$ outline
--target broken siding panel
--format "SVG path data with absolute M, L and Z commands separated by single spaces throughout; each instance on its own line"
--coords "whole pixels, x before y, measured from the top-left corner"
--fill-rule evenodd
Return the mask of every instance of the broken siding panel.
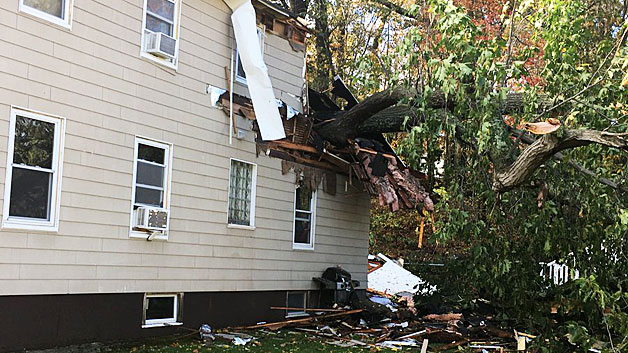
M 296 66 L 302 66 L 305 53 L 302 51 L 297 51 L 293 50 L 288 41 L 281 37 L 277 35 L 267 32 L 265 44 L 267 45 L 268 55 L 278 59 L 280 62 L 284 62 L 289 65 Z

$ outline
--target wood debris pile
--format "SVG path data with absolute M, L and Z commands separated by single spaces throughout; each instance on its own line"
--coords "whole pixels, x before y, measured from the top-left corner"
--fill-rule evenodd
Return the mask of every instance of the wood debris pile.
M 245 331 L 262 329 L 274 331 L 282 329 L 289 329 L 307 333 L 325 339 L 325 343 L 345 347 L 358 347 L 378 349 L 386 348 L 397 349 L 415 349 L 422 352 L 434 352 L 457 351 L 457 347 L 464 347 L 477 352 L 495 352 L 514 351 L 525 348 L 525 344 L 535 337 L 500 328 L 499 322 L 490 316 L 480 317 L 475 314 L 467 314 L 447 312 L 441 313 L 424 314 L 425 308 L 416 308 L 415 315 L 406 302 L 399 301 L 393 296 L 387 297 L 396 311 L 388 310 L 389 314 L 374 320 L 369 308 L 339 310 L 334 312 L 324 311 L 330 309 L 323 309 L 319 312 L 311 308 L 307 317 L 272 323 L 266 323 L 245 327 L 231 328 L 230 331 Z

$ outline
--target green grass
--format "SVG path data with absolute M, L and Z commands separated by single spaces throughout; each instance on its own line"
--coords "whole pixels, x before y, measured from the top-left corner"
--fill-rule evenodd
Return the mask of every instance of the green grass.
M 205 344 L 196 338 L 198 336 L 180 338 L 175 337 L 165 338 L 142 344 L 116 348 L 110 347 L 107 351 L 113 353 L 195 353 L 232 352 L 263 353 L 303 353 L 326 352 L 369 352 L 376 351 L 384 353 L 396 351 L 390 349 L 347 347 L 342 347 L 330 344 L 328 339 L 305 333 L 286 330 L 275 332 L 261 331 L 247 332 L 256 338 L 244 346 L 236 346 L 227 340 L 218 338 L 214 341 Z M 366 342 L 366 336 L 354 336 L 355 339 Z

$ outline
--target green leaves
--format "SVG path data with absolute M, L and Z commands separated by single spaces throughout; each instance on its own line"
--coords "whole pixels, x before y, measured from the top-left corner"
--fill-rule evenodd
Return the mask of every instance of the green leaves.
M 619 214 L 619 218 L 620 220 L 622 225 L 628 225 L 628 210 L 622 209 L 621 208 Z

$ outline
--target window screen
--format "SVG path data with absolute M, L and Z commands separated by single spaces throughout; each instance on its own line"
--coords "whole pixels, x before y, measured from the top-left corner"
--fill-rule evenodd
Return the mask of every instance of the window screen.
M 175 10 L 175 5 L 173 1 L 167 0 L 147 0 L 146 15 L 146 29 L 147 29 L 153 32 L 160 32 L 172 37 L 173 33 Z
M 138 145 L 136 164 L 136 176 L 135 204 L 164 208 L 164 196 L 166 176 L 166 150 L 162 148 L 140 143 Z
M 54 171 L 53 166 L 56 124 L 26 117 L 17 115 L 15 122 L 15 132 L 10 199 L 9 217 L 29 218 L 50 220 L 51 195 L 53 184 Z

